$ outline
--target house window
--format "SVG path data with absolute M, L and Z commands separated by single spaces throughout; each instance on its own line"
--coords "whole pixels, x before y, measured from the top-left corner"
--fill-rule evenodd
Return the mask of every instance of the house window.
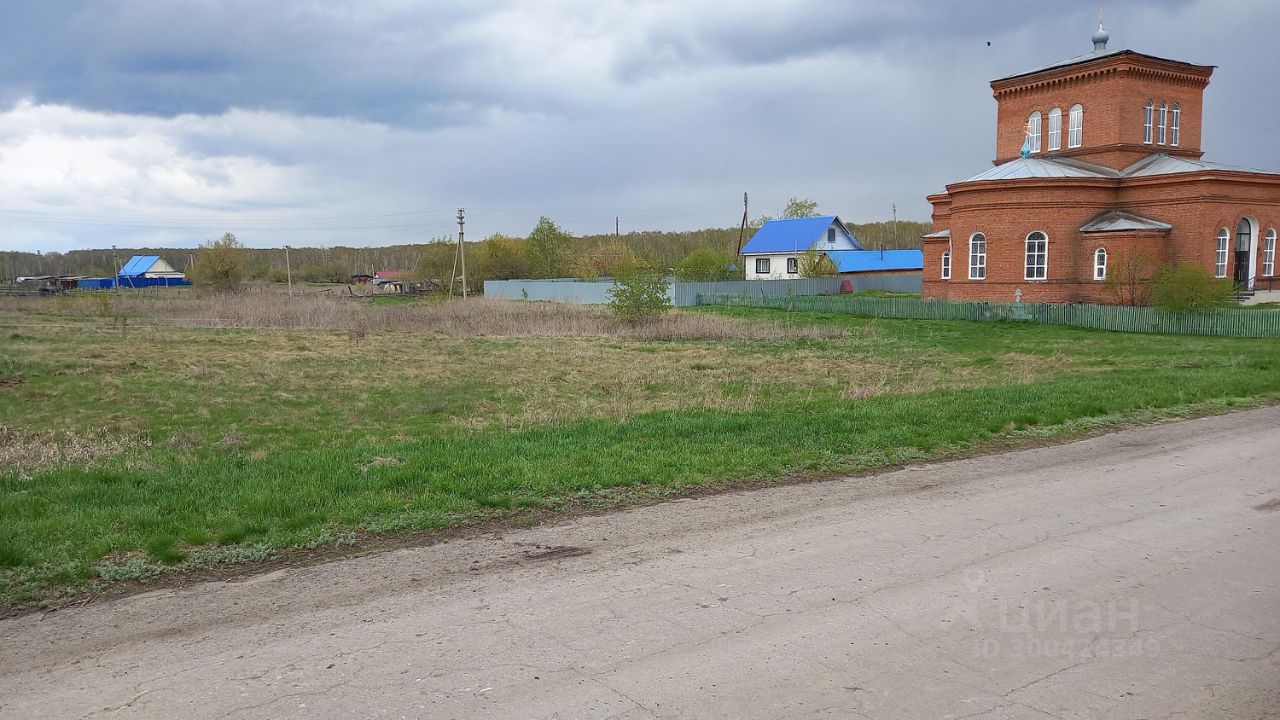
M 1159 108 L 1158 138 L 1157 142 L 1160 146 L 1166 144 L 1167 132 L 1168 110 L 1167 104 L 1162 101 Z
M 1026 243 L 1025 279 L 1032 280 L 1042 280 L 1046 278 L 1047 264 L 1047 237 L 1044 232 L 1036 231 L 1027 236 Z
M 1031 153 L 1037 153 L 1041 151 L 1041 112 L 1035 111 L 1029 117 L 1027 129 L 1027 140 Z
M 787 273 L 792 274 L 798 274 L 798 258 L 791 257 L 786 259 L 786 263 Z
M 951 253 L 949 252 L 943 252 L 941 256 L 941 271 L 940 278 L 946 280 L 951 278 Z M 1274 231 L 1272 231 L 1272 239 L 1274 239 Z
M 1227 228 L 1220 228 L 1217 239 L 1215 270 L 1215 276 L 1219 278 L 1226 278 L 1230 235 Z
M 770 274 L 770 258 L 757 258 L 755 262 L 755 270 L 756 274 Z
M 1061 135 L 1062 113 L 1060 108 L 1055 107 L 1050 112 L 1048 118 L 1048 151 L 1056 151 L 1061 149 Z
M 976 280 L 986 279 L 986 265 L 987 243 L 985 236 L 981 233 L 976 233 L 970 238 L 969 247 L 969 279 Z
M 1151 144 L 1153 141 L 1153 132 L 1154 106 L 1152 101 L 1148 100 L 1144 107 L 1143 144 Z
M 1274 270 L 1277 233 L 1275 228 L 1269 229 L 1265 238 L 1262 272 L 1264 276 L 1274 276 Z
M 1077 148 L 1082 146 L 1082 140 L 1083 110 L 1082 105 L 1076 104 L 1070 108 L 1069 115 L 1068 144 L 1068 148 Z
M 834 227 L 829 227 L 827 230 L 827 243 L 833 245 L 835 244 L 836 240 L 836 231 Z
M 1100 281 L 1106 279 L 1107 261 L 1107 252 L 1105 248 L 1099 248 L 1095 251 L 1094 262 L 1094 280 Z
M 1177 147 L 1180 141 L 1180 105 L 1176 102 L 1172 107 L 1171 113 L 1170 136 L 1170 145 Z

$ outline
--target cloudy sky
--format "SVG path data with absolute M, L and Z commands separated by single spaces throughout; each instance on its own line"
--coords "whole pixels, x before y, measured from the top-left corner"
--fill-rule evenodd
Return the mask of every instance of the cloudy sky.
M 895 203 L 901 218 L 927 220 L 926 194 L 989 167 L 993 152 L 995 108 L 989 80 L 1089 51 L 1098 11 L 1094 3 L 800 0 L 8 0 L 0 4 L 0 249 L 49 251 L 114 245 L 190 246 L 232 230 L 249 246 L 405 244 L 454 233 L 454 208 L 468 207 L 468 237 L 528 233 L 539 215 L 549 215 L 575 234 L 611 231 L 617 214 L 624 230 L 736 226 L 744 190 L 752 194 L 752 215 L 777 213 L 790 196 L 808 197 L 853 223 L 887 219 Z M 1112 46 L 1220 67 L 1207 91 L 1205 145 L 1208 160 L 1280 170 L 1280 63 L 1274 50 L 1280 3 L 1270 0 L 1116 0 L 1105 8 Z

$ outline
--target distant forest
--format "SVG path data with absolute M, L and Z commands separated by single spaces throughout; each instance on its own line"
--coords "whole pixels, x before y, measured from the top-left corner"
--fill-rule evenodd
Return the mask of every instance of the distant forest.
M 430 242 L 379 247 L 299 247 L 289 249 L 289 260 L 295 280 L 313 282 L 347 282 L 352 275 L 383 270 L 406 270 L 425 277 L 445 277 L 451 274 L 446 264 L 453 262 L 452 238 L 437 238 Z M 604 252 L 626 251 L 656 267 L 675 268 L 695 250 L 710 249 L 731 263 L 739 243 L 739 227 L 667 232 L 651 231 L 579 236 L 562 233 L 557 236 L 560 275 L 575 275 L 573 271 Z M 0 276 L 6 282 L 20 276 L 71 275 L 98 277 L 114 275 L 113 251 L 107 248 L 55 253 L 0 252 Z M 467 244 L 468 274 L 475 281 L 519 274 L 529 268 L 510 261 L 510 253 L 524 253 L 525 239 L 497 235 Z M 920 248 L 920 237 L 931 229 L 928 223 L 907 221 L 848 224 L 850 231 L 869 249 Z M 284 248 L 245 248 L 246 278 L 257 280 L 284 280 L 287 268 Z M 198 251 L 193 248 L 138 247 L 117 249 L 114 254 L 121 265 L 134 255 L 158 255 L 180 271 L 187 269 Z M 749 240 L 754 229 L 748 227 L 744 241 Z

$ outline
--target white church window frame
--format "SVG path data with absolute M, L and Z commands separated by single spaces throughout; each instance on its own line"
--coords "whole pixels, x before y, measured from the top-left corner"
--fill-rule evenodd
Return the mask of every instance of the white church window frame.
M 1225 278 L 1227 274 L 1230 240 L 1230 232 L 1228 228 L 1224 227 L 1218 231 L 1215 264 L 1215 277 L 1220 278 Z
M 981 232 L 976 232 L 969 239 L 969 280 L 984 280 L 987 275 L 986 268 L 987 262 L 987 237 Z
M 1062 112 L 1060 107 L 1055 107 L 1049 112 L 1048 121 L 1047 146 L 1049 151 L 1057 151 L 1061 149 Z
M 1264 245 L 1262 270 L 1262 274 L 1269 277 L 1274 275 L 1277 232 L 1275 228 L 1270 228 L 1265 236 Z
M 1049 240 L 1046 232 L 1036 230 L 1027 235 L 1025 245 L 1024 280 L 1047 280 L 1047 261 Z

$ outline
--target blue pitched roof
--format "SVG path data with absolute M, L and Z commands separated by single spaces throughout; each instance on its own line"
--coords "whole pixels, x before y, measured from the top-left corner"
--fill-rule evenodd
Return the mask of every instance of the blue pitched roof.
M 838 221 L 838 216 L 818 216 L 820 217 L 774 220 L 764 223 L 742 249 L 741 254 L 786 253 L 808 250 L 816 243 L 824 238 L 827 229 L 834 221 Z
M 923 270 L 923 254 L 921 250 L 911 249 L 891 250 L 828 251 L 827 253 L 840 273 L 853 272 L 916 270 Z
M 153 264 L 159 260 L 159 256 L 134 256 L 121 268 L 120 275 L 127 276 L 134 276 L 141 275 L 149 270 Z

